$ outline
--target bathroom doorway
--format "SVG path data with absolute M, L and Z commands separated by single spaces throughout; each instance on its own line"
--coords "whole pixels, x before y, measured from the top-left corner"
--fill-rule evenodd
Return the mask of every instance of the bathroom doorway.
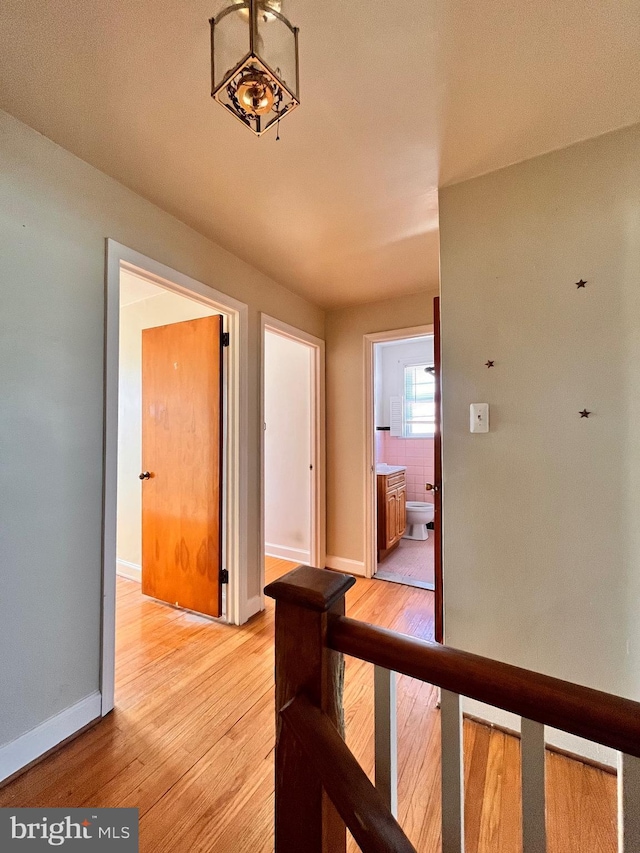
M 370 564 L 374 578 L 431 590 L 435 589 L 435 548 L 434 521 L 436 394 L 433 327 L 421 327 L 369 336 L 371 377 L 370 412 L 370 465 L 372 482 L 370 516 Z

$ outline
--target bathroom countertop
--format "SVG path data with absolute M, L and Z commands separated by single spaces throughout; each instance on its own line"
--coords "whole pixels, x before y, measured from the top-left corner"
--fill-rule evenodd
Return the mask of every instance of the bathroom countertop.
M 396 473 L 406 471 L 406 466 L 390 465 L 384 463 L 377 463 L 376 466 L 376 474 L 384 475 Z

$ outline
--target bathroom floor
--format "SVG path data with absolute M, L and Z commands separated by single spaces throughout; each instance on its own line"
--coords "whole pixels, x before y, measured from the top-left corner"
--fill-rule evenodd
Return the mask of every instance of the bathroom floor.
M 377 579 L 385 580 L 433 589 L 434 577 L 434 542 L 433 531 L 429 531 L 429 539 L 422 541 L 405 539 L 401 539 L 396 549 L 380 563 L 375 575 Z

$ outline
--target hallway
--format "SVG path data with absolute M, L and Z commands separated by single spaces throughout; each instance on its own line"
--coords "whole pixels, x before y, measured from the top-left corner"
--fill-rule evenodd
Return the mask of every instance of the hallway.
M 150 853 L 213 851 L 220 853 L 272 852 L 273 791 L 273 602 L 267 599 L 267 610 L 240 629 L 187 614 L 142 597 L 136 583 L 118 578 L 117 708 L 113 714 L 0 791 L 0 806 L 134 806 L 140 808 L 141 852 Z M 519 746 L 517 739 L 467 720 L 465 729 L 468 852 L 518 851 Z M 420 852 L 439 850 L 439 729 L 433 688 L 401 677 L 398 692 L 400 822 Z M 561 853 L 615 853 L 615 777 L 552 753 L 548 755 L 550 851 Z M 348 615 L 425 638 L 433 637 L 432 592 L 359 579 L 347 598 Z M 373 766 L 372 668 L 368 664 L 348 659 L 345 697 L 348 745 L 369 773 Z M 268 582 L 293 566 L 281 560 L 268 559 Z M 563 826 L 562 838 L 554 832 L 559 820 Z

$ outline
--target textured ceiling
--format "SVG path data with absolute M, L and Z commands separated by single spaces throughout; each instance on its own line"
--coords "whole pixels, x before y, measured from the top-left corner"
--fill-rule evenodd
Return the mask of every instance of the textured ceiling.
M 437 188 L 640 120 L 640 3 L 636 0 L 415 0 L 283 0 L 283 10 L 301 29 L 301 107 L 281 125 L 281 141 L 271 133 L 258 140 L 209 98 L 209 17 L 220 8 L 220 0 L 87 0 L 5 0 L 0 6 L 0 107 L 173 214 L 299 294 L 325 307 L 375 300 L 435 286 L 438 278 Z

